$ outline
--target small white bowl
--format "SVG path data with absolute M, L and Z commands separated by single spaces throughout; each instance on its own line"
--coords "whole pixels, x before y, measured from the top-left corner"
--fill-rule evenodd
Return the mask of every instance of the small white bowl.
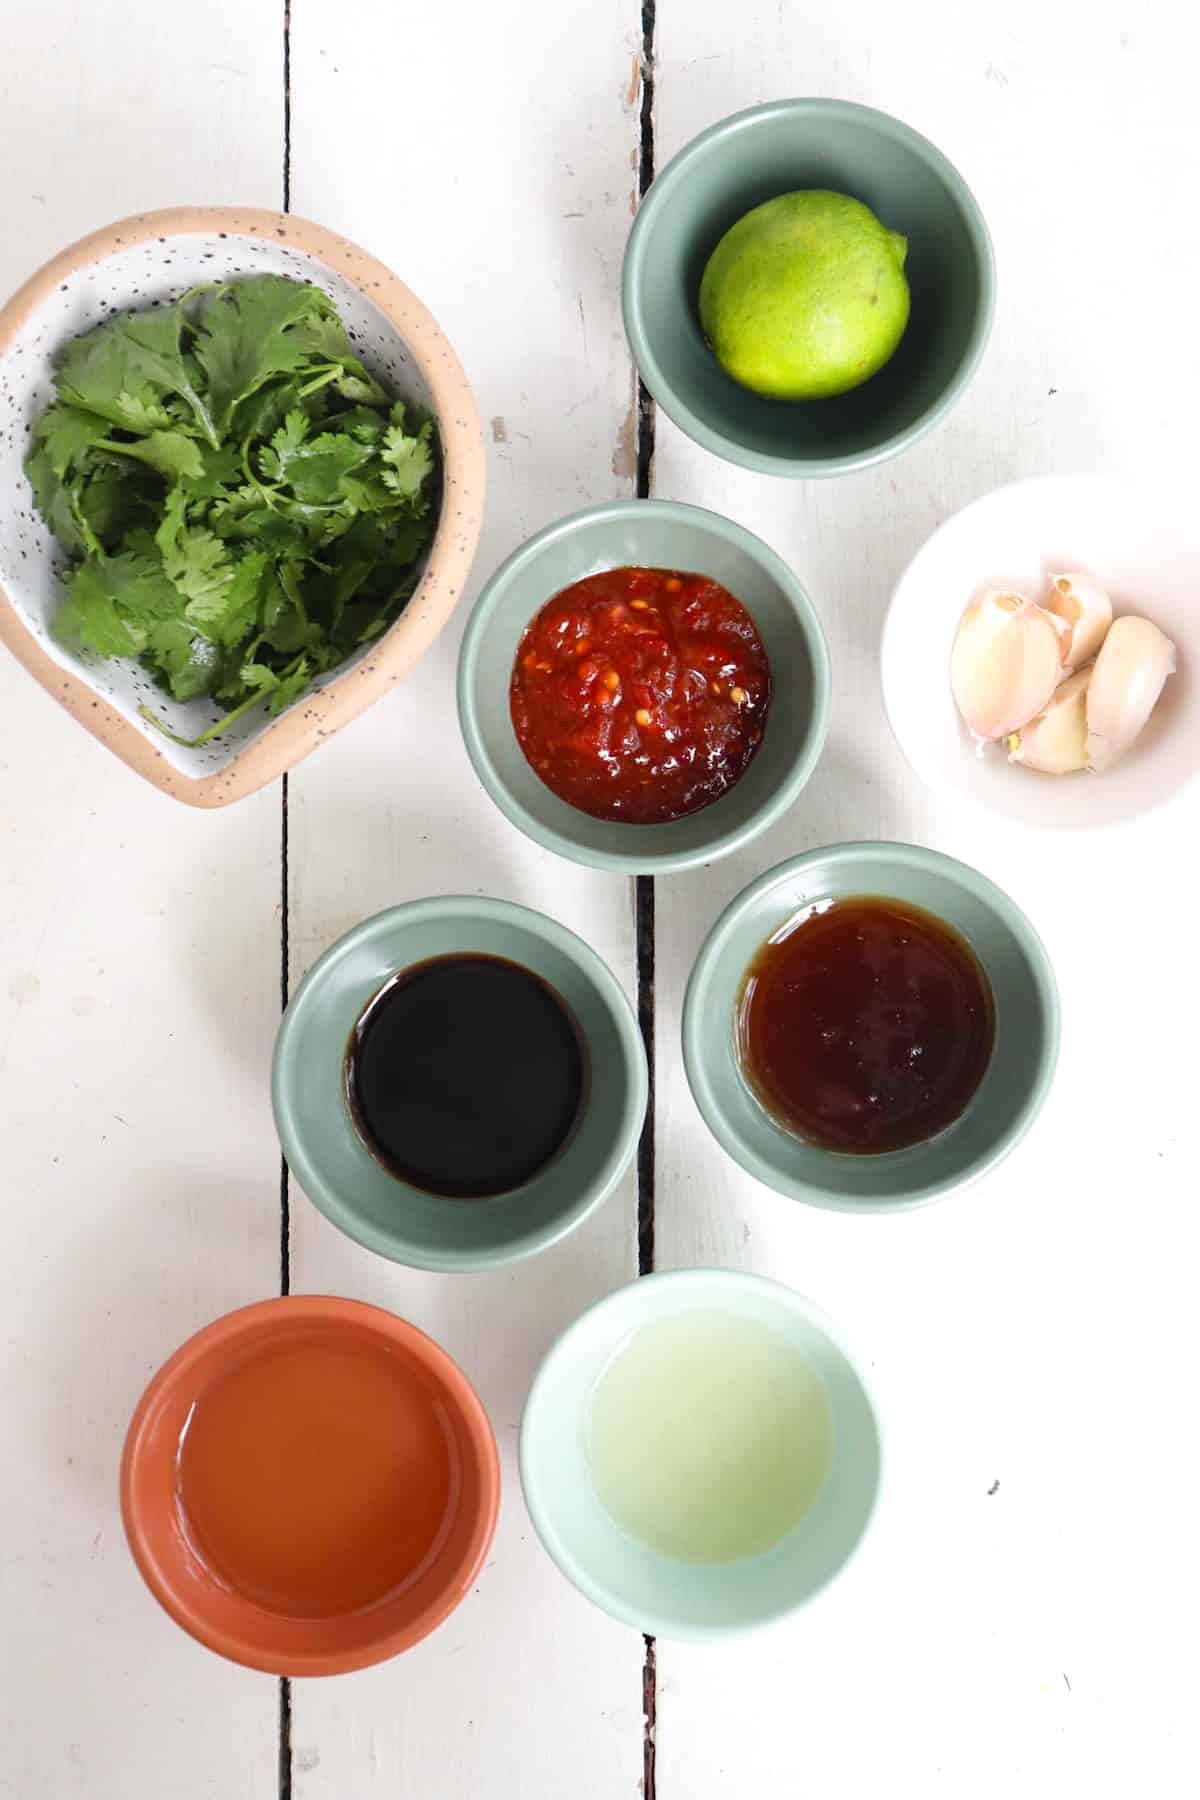
M 1200 545 L 1181 532 L 1179 515 L 1147 493 L 1105 477 L 1049 476 L 1015 482 L 967 506 L 933 534 L 908 566 L 892 596 L 882 635 L 881 670 L 884 702 L 896 740 L 916 771 L 938 795 L 985 808 L 1023 825 L 1062 830 L 1110 825 L 1130 820 L 1175 797 L 1200 770 Z M 1116 614 L 1140 613 L 1154 621 L 1177 645 L 1177 665 L 1145 730 L 1119 765 L 1102 775 L 1049 776 L 1010 763 L 1001 745 L 988 745 L 981 755 L 957 713 L 948 681 L 951 646 L 960 614 L 974 595 L 987 586 L 1011 589 L 1037 601 L 1044 597 L 1051 573 L 1085 570 L 1110 591 Z

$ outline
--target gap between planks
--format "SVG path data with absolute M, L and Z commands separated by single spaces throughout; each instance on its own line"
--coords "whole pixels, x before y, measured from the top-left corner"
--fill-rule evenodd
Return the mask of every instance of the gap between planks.
M 653 1272 L 655 1244 L 655 892 L 653 877 L 638 876 L 635 885 L 635 919 L 638 1019 L 646 1050 L 649 1074 L 647 1115 L 639 1144 L 637 1168 L 637 1236 L 639 1277 Z M 655 0 L 645 0 L 640 9 L 641 38 L 638 185 L 639 202 L 654 178 L 654 60 Z M 645 1636 L 642 1675 L 643 1745 L 642 1800 L 656 1800 L 655 1757 L 656 1697 L 656 1640 Z M 652 493 L 655 428 L 655 404 L 639 375 L 637 389 L 635 496 L 643 500 Z M 288 776 L 281 778 L 280 855 L 280 1010 L 286 1008 L 289 992 Z M 282 211 L 291 210 L 291 0 L 283 0 L 283 120 Z M 284 1676 L 279 1683 L 278 1756 L 278 1800 L 292 1800 L 292 1701 L 290 1680 Z M 281 1156 L 280 1181 L 280 1293 L 290 1293 L 290 1220 L 289 1171 Z
M 655 1050 L 655 886 L 653 877 L 638 876 L 635 887 L 638 1019 L 646 1049 L 649 1075 L 647 1115 L 639 1145 L 637 1169 L 637 1233 L 639 1278 L 653 1272 L 655 1260 L 655 1131 L 656 1109 Z M 655 0 L 640 0 L 640 81 L 638 195 L 640 204 L 655 177 Z M 656 1735 L 657 1711 L 656 1642 L 648 1634 L 643 1639 L 642 1694 L 643 1731 L 641 1792 L 644 1800 L 656 1800 Z M 655 432 L 655 404 L 639 374 L 637 380 L 635 492 L 637 499 L 649 499 L 653 488 Z
M 289 892 L 288 777 L 286 771 L 281 778 L 280 854 L 280 990 L 281 1012 L 287 1007 L 289 992 Z M 283 0 L 282 39 L 282 211 L 291 211 L 291 0 Z M 293 1800 L 292 1729 L 292 1698 L 290 1678 L 280 1677 L 278 1692 L 278 1800 Z M 280 1166 L 280 1294 L 286 1297 L 290 1292 L 290 1202 L 288 1165 L 281 1153 Z

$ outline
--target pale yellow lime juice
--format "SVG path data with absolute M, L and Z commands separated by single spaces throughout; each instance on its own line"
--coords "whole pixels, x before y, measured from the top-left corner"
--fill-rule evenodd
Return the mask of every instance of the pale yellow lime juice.
M 635 1332 L 608 1362 L 593 1388 L 586 1428 L 589 1462 L 597 1495 L 615 1522 L 628 1534 L 661 1554 L 696 1563 L 730 1562 L 760 1554 L 779 1542 L 810 1510 L 830 1470 L 832 1441 L 831 1408 L 821 1374 L 781 1335 L 734 1313 L 693 1313 L 658 1321 Z

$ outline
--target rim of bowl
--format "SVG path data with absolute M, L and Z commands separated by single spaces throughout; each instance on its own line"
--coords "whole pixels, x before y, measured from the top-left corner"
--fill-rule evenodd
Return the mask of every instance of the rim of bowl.
M 80 724 L 138 774 L 171 797 L 197 807 L 214 808 L 239 800 L 293 767 L 385 693 L 424 656 L 452 614 L 466 585 L 483 523 L 486 465 L 480 422 L 470 385 L 455 350 L 428 308 L 391 269 L 347 238 L 299 215 L 238 206 L 182 206 L 140 213 L 99 228 L 68 246 L 30 276 L 0 310 L 0 362 L 31 312 L 62 284 L 119 251 L 157 240 L 217 233 L 293 244 L 356 288 L 388 319 L 429 386 L 441 447 L 442 495 L 432 543 L 420 582 L 402 612 L 379 639 L 370 660 L 337 671 L 257 732 L 224 766 L 204 775 L 189 775 L 173 766 L 159 746 L 93 686 L 82 669 L 60 665 L 39 642 L 0 585 L 0 638 L 21 664 Z
M 1092 471 L 1061 471 L 1019 478 L 1002 484 L 969 501 L 934 529 L 911 556 L 891 590 L 881 629 L 878 663 L 884 709 L 894 741 L 912 769 L 934 794 L 961 809 L 983 811 L 1014 829 L 1063 834 L 1127 827 L 1175 803 L 1196 782 L 1200 771 L 1192 771 L 1173 789 L 1156 793 L 1127 817 L 1113 822 L 1093 818 L 1084 813 L 1069 827 L 1035 815 L 1020 818 L 964 791 L 943 774 L 940 760 L 918 754 L 897 727 L 889 697 L 894 685 L 887 674 L 894 655 L 892 648 L 899 625 L 898 599 L 917 562 L 947 532 L 967 517 L 1013 491 L 1085 483 L 1119 496 L 1134 496 L 1151 512 L 1162 510 L 1159 494 L 1145 482 Z M 1183 537 L 1196 535 L 1181 531 Z
M 778 552 L 752 532 L 727 516 L 682 502 L 631 498 L 601 503 L 567 515 L 542 528 L 516 548 L 486 581 L 467 620 L 458 661 L 457 696 L 461 731 L 472 767 L 484 788 L 507 819 L 533 841 L 567 859 L 589 867 L 627 874 L 668 874 L 714 860 L 742 848 L 776 822 L 791 805 L 811 777 L 825 746 L 831 705 L 832 671 L 826 635 L 815 606 L 802 583 Z M 475 693 L 480 648 L 511 576 L 537 559 L 543 547 L 593 521 L 626 519 L 639 516 L 667 519 L 733 542 L 765 570 L 787 599 L 805 637 L 813 665 L 813 700 L 809 724 L 787 773 L 751 817 L 688 850 L 641 854 L 597 849 L 575 841 L 542 822 L 519 801 L 497 771 L 479 725 Z M 645 828 L 630 824 L 623 828 L 632 834 Z
M 697 1268 L 655 1272 L 619 1287 L 591 1304 L 559 1334 L 541 1360 L 530 1387 L 522 1414 L 519 1438 L 519 1473 L 525 1504 L 543 1547 L 561 1573 L 589 1600 L 613 1618 L 642 1632 L 682 1642 L 714 1642 L 764 1629 L 800 1611 L 838 1581 L 858 1555 L 875 1522 L 888 1466 L 884 1424 L 873 1385 L 864 1372 L 865 1362 L 842 1327 L 812 1301 L 781 1281 L 750 1272 L 704 1266 Z M 598 1313 L 628 1309 L 630 1330 L 652 1322 L 659 1313 L 653 1296 L 667 1286 L 677 1289 L 695 1288 L 698 1298 L 734 1289 L 779 1303 L 820 1331 L 843 1357 L 860 1385 L 874 1424 L 878 1455 L 878 1476 L 863 1527 L 845 1559 L 803 1597 L 782 1603 L 751 1621 L 707 1626 L 681 1625 L 667 1616 L 630 1607 L 604 1583 L 595 1579 L 571 1553 L 542 1502 L 530 1448 L 533 1424 L 552 1366 Z
M 972 379 L 986 348 L 994 316 L 996 278 L 994 249 L 983 212 L 963 176 L 935 144 L 902 120 L 859 102 L 796 96 L 745 109 L 715 122 L 689 141 L 655 177 L 639 206 L 626 244 L 621 283 L 623 322 L 636 365 L 657 404 L 688 437 L 717 456 L 760 473 L 802 479 L 830 477 L 872 467 L 914 445 L 943 419 Z M 718 430 L 690 408 L 667 381 L 643 327 L 640 296 L 646 247 L 658 213 L 669 205 L 690 161 L 713 143 L 795 111 L 855 120 L 906 146 L 932 167 L 959 205 L 977 257 L 982 295 L 964 355 L 934 404 L 910 424 L 862 452 L 809 458 L 761 453 Z
M 175 1623 L 201 1645 L 242 1666 L 277 1675 L 316 1676 L 343 1673 L 375 1665 L 415 1645 L 444 1622 L 469 1591 L 485 1560 L 497 1523 L 501 1483 L 498 1451 L 493 1428 L 474 1384 L 444 1348 L 420 1328 L 386 1309 L 356 1300 L 324 1295 L 287 1295 L 252 1303 L 220 1316 L 189 1337 L 154 1373 L 139 1399 L 125 1437 L 119 1479 L 122 1520 L 131 1555 L 149 1591 Z M 251 1635 L 210 1627 L 151 1555 L 144 1532 L 138 1478 L 146 1443 L 163 1398 L 186 1383 L 198 1359 L 217 1346 L 233 1354 L 247 1334 L 266 1322 L 286 1319 L 302 1322 L 354 1323 L 403 1348 L 434 1373 L 453 1397 L 479 1460 L 483 1503 L 469 1542 L 448 1591 L 406 1626 L 383 1634 L 374 1643 L 344 1653 L 298 1652 L 281 1671 L 276 1658 L 263 1656 Z M 235 1596 L 249 1614 L 254 1604 Z
M 308 970 L 290 1000 L 278 1029 L 272 1058 L 271 1095 L 276 1128 L 286 1162 L 306 1196 L 338 1229 L 368 1250 L 408 1267 L 448 1273 L 499 1268 L 516 1263 L 562 1240 L 605 1202 L 629 1167 L 637 1148 L 648 1102 L 649 1078 L 646 1052 L 632 1004 L 613 971 L 595 949 L 566 926 L 533 909 L 499 899 L 465 895 L 445 895 L 408 902 L 370 916 L 335 941 Z M 427 919 L 443 919 L 456 910 L 468 918 L 512 924 L 554 946 L 592 982 L 617 1030 L 629 1088 L 618 1129 L 597 1178 L 542 1227 L 523 1232 L 498 1249 L 486 1253 L 414 1246 L 399 1229 L 384 1230 L 365 1220 L 324 1173 L 309 1152 L 307 1134 L 299 1127 L 286 1066 L 295 1056 L 292 1044 L 301 1014 L 323 984 L 330 970 L 366 938 L 386 935 Z
M 863 840 L 808 851 L 776 865 L 747 886 L 723 909 L 706 937 L 689 976 L 682 1015 L 682 1046 L 687 1083 L 708 1130 L 724 1151 L 747 1172 L 783 1197 L 827 1210 L 860 1215 L 911 1211 L 973 1185 L 1007 1156 L 1025 1136 L 1042 1109 L 1057 1067 L 1061 1036 L 1061 1006 L 1051 961 L 1030 919 L 1002 889 L 971 865 L 932 849 L 900 842 Z M 709 1079 L 705 1049 L 707 987 L 732 931 L 761 895 L 814 864 L 867 864 L 881 861 L 940 874 L 974 893 L 1008 926 L 1023 950 L 1045 1014 L 1045 1041 L 1037 1079 L 1015 1119 L 961 1174 L 903 1189 L 896 1197 L 847 1199 L 836 1189 L 790 1175 L 763 1157 L 732 1128 Z

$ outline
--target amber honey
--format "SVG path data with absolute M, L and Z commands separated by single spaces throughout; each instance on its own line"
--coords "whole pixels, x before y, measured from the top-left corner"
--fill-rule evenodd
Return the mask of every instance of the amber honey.
M 800 919 L 763 946 L 747 974 L 738 1012 L 738 1044 L 744 1074 L 768 1112 L 791 1131 L 826 1149 L 867 1155 L 897 1150 L 932 1138 L 961 1115 L 977 1089 L 990 1059 L 995 1033 L 995 1011 L 988 977 L 967 941 L 937 917 L 891 899 L 864 897 L 835 902 Z
M 201 1393 L 186 1421 L 177 1458 L 177 1507 L 184 1534 L 215 1577 L 232 1591 L 274 1613 L 316 1619 L 342 1616 L 369 1607 L 416 1580 L 449 1531 L 459 1484 L 457 1457 L 443 1402 L 430 1378 L 389 1347 L 315 1330 L 251 1353 Z

